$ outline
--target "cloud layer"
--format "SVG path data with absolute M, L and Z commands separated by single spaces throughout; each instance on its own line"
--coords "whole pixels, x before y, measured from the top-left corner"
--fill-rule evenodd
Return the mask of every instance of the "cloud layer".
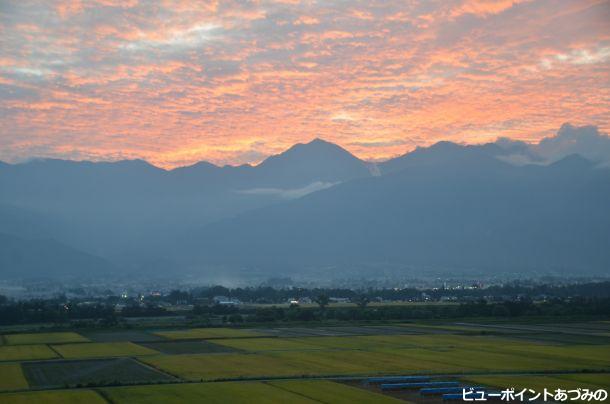
M 610 137 L 606 134 L 602 134 L 596 126 L 589 126 L 577 127 L 566 122 L 555 135 L 543 138 L 540 142 L 531 144 L 504 138 L 497 139 L 496 143 L 510 152 L 501 158 L 506 161 L 517 164 L 548 164 L 559 160 L 571 154 L 578 154 L 592 161 L 604 166 L 610 166 Z
M 262 195 L 275 196 L 287 199 L 294 199 L 299 198 L 308 194 L 314 192 L 329 188 L 337 184 L 335 183 L 317 181 L 300 188 L 292 189 L 268 188 L 257 188 L 235 191 L 239 193 L 251 195 Z
M 530 1 L 507 0 L 357 1 L 172 1 L 102 0 L 53 2 L 10 0 L 0 3 L 0 160 L 16 161 L 34 156 L 95 159 L 142 158 L 167 168 L 206 159 L 219 164 L 255 162 L 290 145 L 319 137 L 341 144 L 363 159 L 380 159 L 443 139 L 464 142 L 485 142 L 504 136 L 532 142 L 549 135 L 566 120 L 578 125 L 595 124 L 604 132 L 610 131 L 610 3 L 604 0 Z

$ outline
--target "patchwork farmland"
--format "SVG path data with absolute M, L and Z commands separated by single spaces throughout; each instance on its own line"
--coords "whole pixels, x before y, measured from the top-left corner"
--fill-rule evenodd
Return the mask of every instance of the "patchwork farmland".
M 610 323 L 597 321 L 571 324 L 473 324 L 465 323 L 425 324 L 408 323 L 379 326 L 244 329 L 240 328 L 146 329 L 106 331 L 100 332 L 95 330 L 30 333 L 4 333 L 0 350 L 0 403 L 54 402 L 61 403 L 162 403 L 199 401 L 208 403 L 241 402 L 342 403 L 441 402 L 444 395 L 470 385 L 496 391 L 510 387 L 536 389 L 565 388 L 610 389 Z

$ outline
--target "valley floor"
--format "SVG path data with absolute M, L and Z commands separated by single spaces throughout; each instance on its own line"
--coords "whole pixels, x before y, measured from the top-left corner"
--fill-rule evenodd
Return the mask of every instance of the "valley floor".
M 254 403 L 295 402 L 353 403 L 409 401 L 425 403 L 442 402 L 442 395 L 422 396 L 419 388 L 387 390 L 366 378 L 392 375 L 428 377 L 429 382 L 454 382 L 461 386 L 479 386 L 498 391 L 512 387 L 537 391 L 561 389 L 610 390 L 610 321 L 592 321 L 560 324 L 546 323 L 479 323 L 474 322 L 410 323 L 370 326 L 235 328 L 209 328 L 148 330 L 84 331 L 5 334 L 0 337 L 0 402 L 91 403 L 243 402 Z

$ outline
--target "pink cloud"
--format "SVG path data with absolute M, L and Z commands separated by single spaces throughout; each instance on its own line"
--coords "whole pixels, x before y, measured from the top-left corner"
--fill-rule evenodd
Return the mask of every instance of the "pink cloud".
M 56 5 L 19 3 L 0 24 L 0 161 L 13 161 L 37 155 L 65 156 L 71 152 L 94 158 L 139 157 L 169 167 L 205 159 L 215 162 L 255 162 L 294 143 L 320 137 L 340 143 L 364 159 L 377 159 L 402 153 L 411 148 L 444 139 L 466 142 L 482 142 L 505 136 L 529 140 L 539 139 L 566 122 L 598 125 L 603 132 L 610 131 L 608 63 L 610 6 L 600 1 L 531 2 L 467 0 L 419 4 L 394 1 L 336 4 L 284 1 L 243 2 L 227 1 L 196 3 L 187 1 L 139 2 L 61 2 Z

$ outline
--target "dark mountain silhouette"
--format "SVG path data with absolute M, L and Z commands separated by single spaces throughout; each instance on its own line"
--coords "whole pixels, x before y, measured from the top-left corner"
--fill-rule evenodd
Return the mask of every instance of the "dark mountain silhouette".
M 269 157 L 257 167 L 260 177 L 259 182 L 265 186 L 287 187 L 304 186 L 316 181 L 327 182 L 342 182 L 371 175 L 365 163 L 337 145 L 320 139 L 316 139 L 306 144 L 297 144 L 281 154 Z
M 182 240 L 181 257 L 191 256 L 190 266 L 203 264 L 264 267 L 276 270 L 291 268 L 392 265 L 460 270 L 510 271 L 519 272 L 533 271 L 604 272 L 610 263 L 610 170 L 597 168 L 582 158 L 571 156 L 548 167 L 536 166 L 516 167 L 500 161 L 480 149 L 442 143 L 426 149 L 421 149 L 402 159 L 404 169 L 378 178 L 356 180 L 283 204 L 245 213 L 235 218 L 210 225 Z
M 357 178 L 366 177 L 371 175 L 365 162 L 357 158 L 339 146 L 320 139 L 316 139 L 306 144 L 297 144 L 280 154 L 271 156 L 256 166 L 247 165 L 218 167 L 210 163 L 202 162 L 186 167 L 178 168 L 169 172 L 172 177 L 197 181 L 208 184 L 215 189 L 222 188 L 242 189 L 263 188 L 296 188 L 303 187 L 315 182 L 337 183 Z
M 400 156 L 378 164 L 378 166 L 382 174 L 386 174 L 407 169 L 415 165 L 422 165 L 441 166 L 461 162 L 469 165 L 468 160 L 478 161 L 480 159 L 495 159 L 506 154 L 507 150 L 494 143 L 490 143 L 481 145 L 468 145 L 464 146 L 451 142 L 445 141 L 441 141 L 429 147 L 418 147 L 413 151 Z
M 549 166 L 552 170 L 560 171 L 567 174 L 572 173 L 577 173 L 595 168 L 596 164 L 589 160 L 577 154 L 571 154 L 558 161 L 551 164 Z
M 14 278 L 59 277 L 69 276 L 74 277 L 98 277 L 102 274 L 107 274 L 115 269 L 107 260 L 82 252 L 51 239 L 41 239 L 27 240 L 10 235 L 0 233 L 0 266 L 3 279 Z
M 368 266 L 374 268 L 387 267 L 440 268 L 458 271 L 474 269 L 488 271 L 545 271 L 554 270 L 598 272 L 610 265 L 610 213 L 610 172 L 575 154 L 547 166 L 537 165 L 515 166 L 500 160 L 522 146 L 518 143 L 465 146 L 443 141 L 377 165 L 382 176 L 372 176 L 366 163 L 333 144 L 318 139 L 298 145 L 255 166 L 221 167 L 205 162 L 168 171 L 139 160 L 99 163 L 58 160 L 37 160 L 21 164 L 0 164 L 0 230 L 11 247 L 12 257 L 21 257 L 29 247 L 33 258 L 20 258 L 27 269 L 39 265 L 42 272 L 60 267 L 52 261 L 54 247 L 69 273 L 80 271 L 76 266 L 91 267 L 103 257 L 127 269 L 147 271 L 185 269 L 202 272 L 211 267 L 246 269 L 254 267 L 275 272 L 315 268 Z M 37 264 L 36 257 L 48 257 L 49 265 Z M 14 261 L 7 261 L 5 249 L 2 264 L 17 267 Z
M 59 224 L 50 229 L 49 236 L 90 253 L 126 263 L 136 265 L 153 250 L 188 230 L 248 210 L 283 201 L 337 183 L 369 174 L 366 164 L 336 145 L 317 139 L 309 143 L 296 145 L 285 152 L 271 157 L 256 166 L 220 167 L 205 162 L 169 171 L 155 167 L 142 160 L 130 160 L 114 162 L 79 162 L 53 159 L 35 160 L 26 163 L 0 166 L 0 203 L 42 213 Z M 9 233 L 22 234 L 19 230 L 12 229 Z M 0 223 L 0 233 L 4 230 Z
M 43 214 L 29 210 L 10 205 L 0 204 L 0 228 L 2 232 L 24 238 L 49 238 L 61 224 Z

